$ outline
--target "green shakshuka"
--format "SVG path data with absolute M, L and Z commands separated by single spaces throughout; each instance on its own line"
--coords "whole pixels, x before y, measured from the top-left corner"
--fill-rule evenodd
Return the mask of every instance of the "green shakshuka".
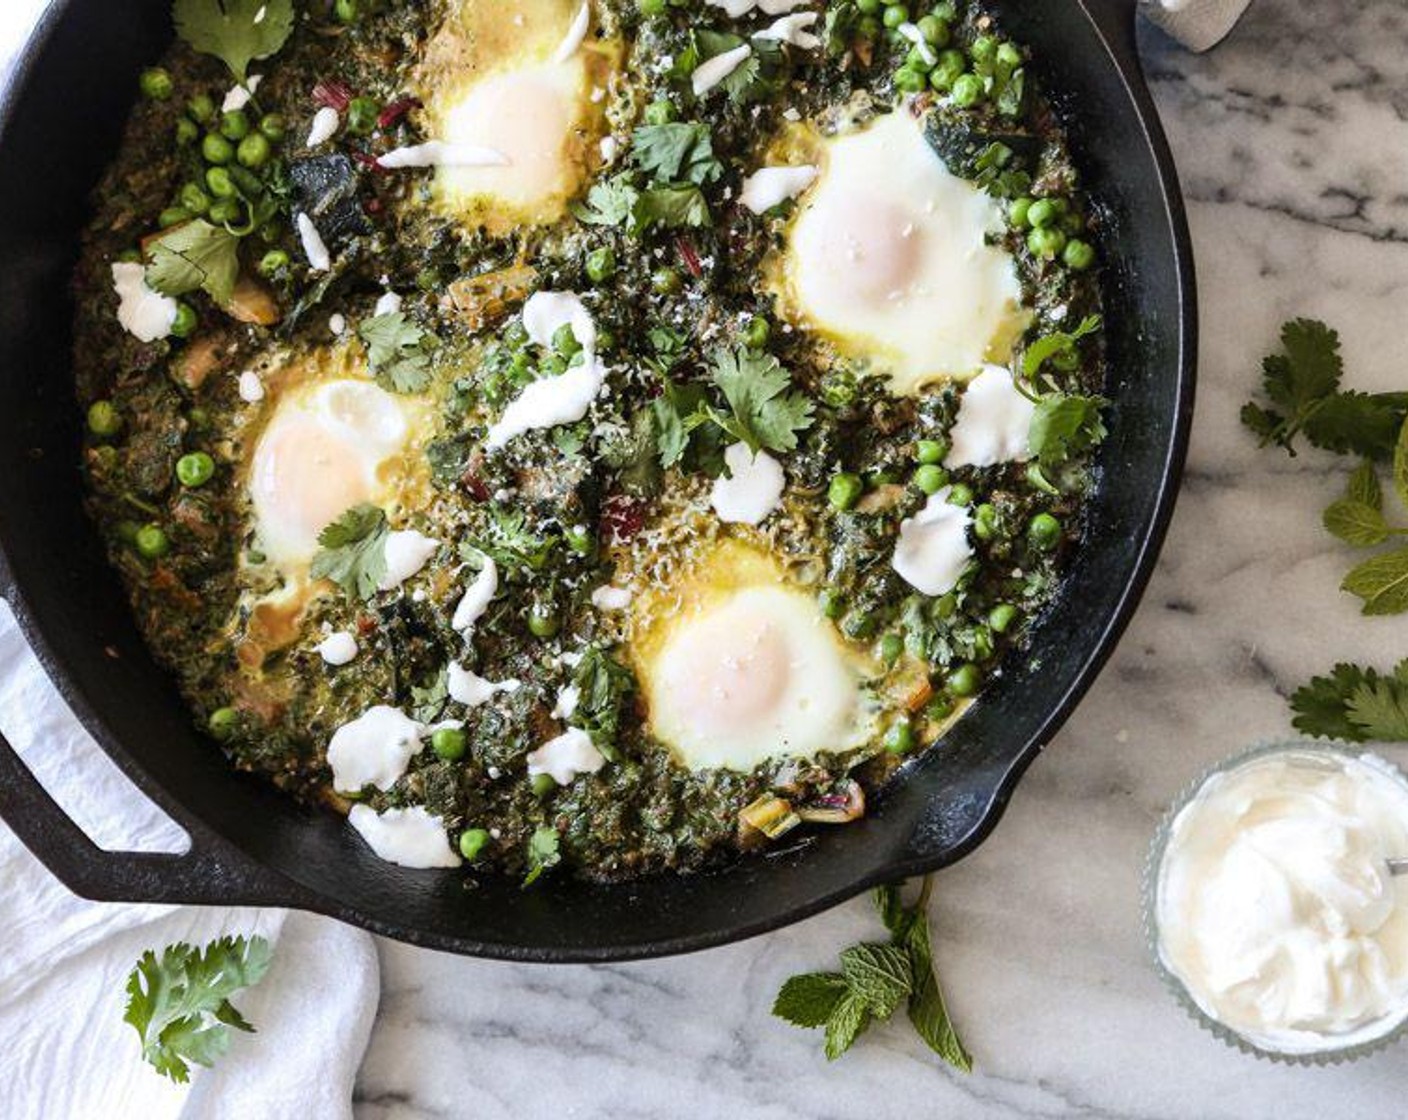
M 340 813 L 376 856 L 405 866 L 535 878 L 546 872 L 610 879 L 711 866 L 738 853 L 853 822 L 907 759 L 944 747 L 944 732 L 1022 646 L 1077 547 L 1103 411 L 1097 224 L 1024 47 L 1004 37 L 1000 7 L 849 0 L 335 0 L 175 0 L 176 45 L 147 73 L 121 152 L 100 187 L 79 270 L 76 360 L 91 504 L 153 652 L 177 677 L 197 719 L 236 765 Z

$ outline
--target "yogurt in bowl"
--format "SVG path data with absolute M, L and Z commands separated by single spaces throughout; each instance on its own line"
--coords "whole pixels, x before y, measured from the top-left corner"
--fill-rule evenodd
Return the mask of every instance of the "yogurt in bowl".
M 1375 1048 L 1408 1022 L 1408 878 L 1393 876 L 1387 860 L 1408 857 L 1408 781 L 1395 767 L 1375 755 L 1306 744 L 1264 748 L 1231 760 L 1196 784 L 1170 814 L 1157 839 L 1150 864 L 1149 923 L 1159 964 L 1177 991 L 1219 1036 L 1267 1056 L 1306 1061 L 1342 1060 Z

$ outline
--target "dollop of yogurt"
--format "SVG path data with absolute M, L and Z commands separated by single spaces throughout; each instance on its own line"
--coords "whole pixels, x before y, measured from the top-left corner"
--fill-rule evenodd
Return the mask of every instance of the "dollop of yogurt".
M 1408 782 L 1382 759 L 1302 749 L 1261 755 L 1210 778 L 1173 821 L 1159 870 L 1155 906 L 1161 959 L 1204 1012 L 1261 1048 L 1282 1053 L 1305 1053 L 1342 1048 L 1382 1036 L 1408 1016 L 1408 884 L 1391 876 L 1385 860 L 1408 855 Z

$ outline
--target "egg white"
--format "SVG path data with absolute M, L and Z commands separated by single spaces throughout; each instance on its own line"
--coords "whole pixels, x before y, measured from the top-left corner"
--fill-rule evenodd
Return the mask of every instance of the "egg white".
M 813 596 L 786 581 L 773 560 L 749 545 L 727 540 L 716 547 L 678 586 L 657 589 L 634 609 L 637 616 L 648 620 L 632 640 L 632 653 L 648 707 L 648 731 L 671 750 L 681 764 L 692 770 L 725 769 L 748 772 L 769 759 L 810 757 L 824 751 L 842 751 L 865 746 L 875 735 L 879 704 L 865 685 L 873 670 L 866 656 L 848 646 L 821 612 Z
M 894 392 L 910 395 L 931 382 L 971 376 L 988 360 L 1005 362 L 1026 324 L 1014 260 L 1002 247 L 988 244 L 987 234 L 1001 225 L 998 203 L 970 183 L 952 174 L 924 137 L 921 124 L 900 110 L 854 131 L 816 142 L 815 158 L 822 166 L 815 185 L 804 195 L 789 230 L 774 283 L 784 311 L 800 325 L 828 340 L 841 355 L 868 363 L 874 372 L 887 374 Z

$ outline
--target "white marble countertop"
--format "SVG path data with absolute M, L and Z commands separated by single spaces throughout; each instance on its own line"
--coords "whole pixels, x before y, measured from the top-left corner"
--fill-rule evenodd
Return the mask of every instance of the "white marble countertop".
M 1336 591 L 1347 556 L 1319 527 L 1318 514 L 1344 483 L 1327 458 L 1258 451 L 1236 420 L 1283 318 L 1318 315 L 1343 331 L 1351 382 L 1367 389 L 1405 385 L 1402 349 L 1408 282 L 1408 10 L 1400 0 L 1255 0 L 1245 23 L 1212 55 L 1192 57 L 1154 31 L 1144 35 L 1143 56 L 1185 181 L 1199 266 L 1204 324 L 1199 405 L 1189 473 L 1169 542 L 1138 617 L 1091 696 L 1022 783 L 998 832 L 972 857 L 938 877 L 933 916 L 936 951 L 952 1010 L 978 1065 L 971 1078 L 949 1073 L 899 1023 L 875 1029 L 839 1063 L 825 1062 L 817 1034 L 789 1028 L 766 1013 L 778 984 L 794 970 L 829 966 L 837 949 L 878 929 L 864 899 L 775 935 L 687 958 L 615 967 L 542 969 L 458 960 L 383 942 L 384 1000 L 357 1092 L 361 1120 L 437 1117 L 738 1117 L 772 1120 L 911 1117 L 1251 1118 L 1402 1117 L 1408 1046 L 1346 1068 L 1293 1070 L 1239 1056 L 1200 1031 L 1163 990 L 1147 962 L 1139 926 L 1139 878 L 1150 836 L 1168 801 L 1204 766 L 1254 741 L 1290 732 L 1285 693 L 1338 659 L 1365 658 L 1389 665 L 1408 652 L 1408 620 L 1360 621 L 1354 601 Z
M 1139 926 L 1139 877 L 1151 831 L 1171 797 L 1206 765 L 1252 742 L 1289 733 L 1285 693 L 1340 658 L 1389 664 L 1408 652 L 1408 620 L 1359 621 L 1354 601 L 1336 591 L 1347 557 L 1318 527 L 1318 514 L 1343 483 L 1328 460 L 1257 451 L 1236 420 L 1282 319 L 1300 314 L 1322 317 L 1342 330 L 1353 385 L 1402 388 L 1404 313 L 1408 284 L 1408 12 L 1401 0 L 1255 1 L 1245 22 L 1216 53 L 1194 58 L 1154 32 L 1144 34 L 1143 56 L 1184 177 L 1199 265 L 1204 326 L 1199 407 L 1188 477 L 1167 548 L 1140 613 L 1091 696 L 1023 782 L 1000 829 L 974 856 L 938 877 L 933 914 L 936 953 L 952 1011 L 978 1066 L 970 1078 L 949 1072 L 900 1024 L 873 1029 L 843 1061 L 827 1064 L 817 1034 L 792 1029 L 767 1014 L 774 991 L 790 972 L 830 966 L 838 949 L 878 928 L 864 899 L 775 935 L 695 956 L 626 966 L 539 968 L 461 960 L 382 941 L 384 1000 L 356 1093 L 358 1120 L 715 1117 L 800 1120 L 906 1117 L 1011 1118 L 1382 1118 L 1403 1116 L 1408 1046 L 1349 1067 L 1296 1071 L 1239 1056 L 1201 1032 L 1163 991 L 1147 961 Z M 44 0 L 0 0 L 0 60 L 20 21 Z

